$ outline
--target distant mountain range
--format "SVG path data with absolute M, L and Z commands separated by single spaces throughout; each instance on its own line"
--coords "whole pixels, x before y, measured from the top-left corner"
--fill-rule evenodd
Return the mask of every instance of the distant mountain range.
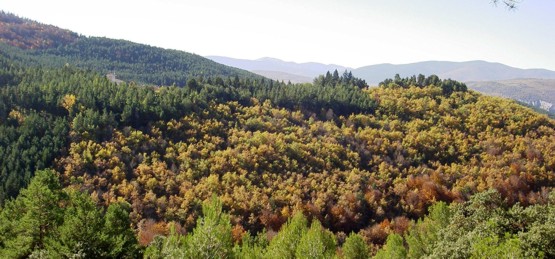
M 316 77 L 329 71 L 337 70 L 341 72 L 348 70 L 352 71 L 353 75 L 366 80 L 369 85 L 375 85 L 387 78 L 393 78 L 397 73 L 402 77 L 407 77 L 420 74 L 429 75 L 433 74 L 437 75 L 441 78 L 449 78 L 463 82 L 474 81 L 485 81 L 504 80 L 522 78 L 530 78 L 555 79 L 555 71 L 543 69 L 523 69 L 511 67 L 503 64 L 483 61 L 451 62 L 447 61 L 428 61 L 406 64 L 381 64 L 365 66 L 355 69 L 340 65 L 315 63 L 316 62 L 301 63 L 289 62 L 274 58 L 263 58 L 254 60 L 240 59 L 218 56 L 207 56 L 207 58 L 222 64 L 239 68 L 253 72 L 274 79 L 295 82 L 310 82 Z
M 338 71 L 351 70 L 353 69 L 342 66 L 331 64 L 324 64 L 312 62 L 302 63 L 289 62 L 278 59 L 266 57 L 254 60 L 232 58 L 219 56 L 207 56 L 207 58 L 222 64 L 247 70 L 272 79 L 282 81 L 296 83 L 312 82 L 313 79 L 319 75 L 324 74 L 328 71 L 333 71 L 337 69 Z
M 502 80 L 522 78 L 532 78 L 555 79 L 555 71 L 543 69 L 523 69 L 511 67 L 503 64 L 483 61 L 451 62 L 445 61 L 427 61 L 415 63 L 397 65 L 389 64 L 381 64 L 362 67 L 353 70 L 353 74 L 358 77 L 365 79 L 370 85 L 374 85 L 380 82 L 385 78 L 392 78 L 396 73 L 403 77 L 421 74 L 428 75 L 434 74 L 442 78 L 450 78 L 455 80 L 464 82 L 473 81 L 483 81 Z
M 288 62 L 273 58 L 263 58 L 255 60 L 239 59 L 217 56 L 209 56 L 208 58 L 223 64 L 240 68 L 276 80 L 290 81 L 296 83 L 312 82 L 314 77 L 336 69 L 340 71 L 351 70 L 354 76 L 364 79 L 372 87 L 387 78 L 392 78 L 397 74 L 404 78 L 420 74 L 429 75 L 434 74 L 442 78 L 449 78 L 467 83 L 470 88 L 489 95 L 500 96 L 513 99 L 555 115 L 555 71 L 543 69 L 523 69 L 511 67 L 503 64 L 483 61 L 452 62 L 444 61 L 429 61 L 398 65 L 390 64 L 382 64 L 366 66 L 354 69 L 338 65 L 329 65 L 318 63 L 300 63 Z

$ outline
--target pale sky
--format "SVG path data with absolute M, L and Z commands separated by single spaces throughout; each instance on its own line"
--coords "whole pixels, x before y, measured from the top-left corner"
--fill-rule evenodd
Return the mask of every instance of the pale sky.
M 495 7 L 490 0 L 255 0 L 161 0 L 155 1 L 133 0 L 101 0 L 89 1 L 67 0 L 0 0 L 0 9 L 47 24 L 51 24 L 89 36 L 101 36 L 132 41 L 165 48 L 177 49 L 201 55 L 218 55 L 236 58 L 253 59 L 264 57 L 272 57 L 295 62 L 316 62 L 354 67 L 383 63 L 401 64 L 429 60 L 456 61 L 483 60 L 502 63 L 521 68 L 543 68 L 555 70 L 555 0 L 522 0 L 517 10 L 508 10 L 502 6 Z

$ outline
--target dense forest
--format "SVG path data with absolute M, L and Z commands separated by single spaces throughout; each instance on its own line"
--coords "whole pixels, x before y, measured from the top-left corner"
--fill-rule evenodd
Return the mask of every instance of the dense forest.
M 375 253 L 393 232 L 401 236 L 438 201 L 461 203 L 468 200 L 475 194 L 495 188 L 507 206 L 546 206 L 553 183 L 555 125 L 551 120 L 511 101 L 485 96 L 469 91 L 460 83 L 431 76 L 419 83 L 410 78 L 386 80 L 379 88 L 359 87 L 349 74 L 330 73 L 315 80 L 314 84 L 290 85 L 277 82 L 230 78 L 207 78 L 191 81 L 184 87 L 152 87 L 112 83 L 102 75 L 73 68 L 28 68 L 3 57 L 0 116 L 2 171 L 2 199 L 8 215 L 17 215 L 10 211 L 21 188 L 25 188 L 37 170 L 52 168 L 65 188 L 64 201 L 55 203 L 60 210 L 73 211 L 71 192 L 86 192 L 96 207 L 90 207 L 101 218 L 109 207 L 123 202 L 139 248 L 154 242 L 160 251 L 146 249 L 152 253 L 162 253 L 166 241 L 154 237 L 173 233 L 180 241 L 180 234 L 195 233 L 205 201 L 215 196 L 227 214 L 234 243 L 238 245 L 250 235 L 279 236 L 293 215 L 300 213 L 325 236 L 333 232 L 334 252 L 354 232 L 362 239 L 369 253 Z M 38 249 L 51 249 L 45 244 L 31 243 L 27 254 Z M 267 254 L 272 245 L 249 245 Z M 65 222 L 62 211 L 58 222 L 60 229 Z M 2 246 L 8 249 L 11 241 L 5 240 Z M 311 225 L 303 223 L 310 234 Z M 269 240 L 252 237 L 262 243 Z
M 83 69 L 92 70 L 105 74 L 115 73 L 118 78 L 125 81 L 141 84 L 171 86 L 169 85 L 185 86 L 189 78 L 206 77 L 220 77 L 225 78 L 237 75 L 241 77 L 261 80 L 261 76 L 239 69 L 222 65 L 197 55 L 181 51 L 164 49 L 122 40 L 117 40 L 98 37 L 87 37 L 50 25 L 43 24 L 0 11 L 0 44 L 0 50 L 15 59 L 25 59 L 27 63 L 61 67 L 67 64 Z
M 104 60 L 97 66 L 37 62 L 37 53 L 0 42 L 0 258 L 57 258 L 74 257 L 97 258 L 233 258 L 382 258 L 555 257 L 555 236 L 554 219 L 555 121 L 513 101 L 479 95 L 461 83 L 432 75 L 387 79 L 375 88 L 371 88 L 348 72 L 331 71 L 316 78 L 312 84 L 291 84 L 238 73 L 223 74 L 213 73 L 187 74 L 182 84 L 174 84 L 174 74 L 163 74 L 167 66 L 142 74 L 142 68 L 133 67 L 128 72 L 163 80 L 113 83 L 105 75 L 102 67 L 118 62 L 140 64 L 155 61 L 166 54 L 156 52 L 125 56 L 139 44 L 103 39 L 86 39 L 82 50 L 76 51 L 84 64 Z M 41 49 L 46 61 L 62 57 L 72 48 L 79 49 L 81 38 L 67 46 Z M 112 59 L 96 49 L 125 49 L 119 59 Z

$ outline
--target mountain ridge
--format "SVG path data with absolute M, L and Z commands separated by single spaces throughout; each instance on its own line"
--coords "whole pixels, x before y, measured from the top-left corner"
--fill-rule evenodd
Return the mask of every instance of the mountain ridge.
M 458 81 L 469 82 L 468 87 L 488 95 L 499 96 L 516 100 L 546 111 L 553 115 L 555 111 L 555 99 L 548 97 L 555 96 L 555 71 L 540 68 L 532 69 L 524 69 L 513 67 L 497 62 L 492 62 L 481 60 L 473 60 L 464 62 L 444 61 L 426 61 L 404 64 L 383 63 L 352 69 L 353 76 L 364 79 L 371 86 L 377 86 L 384 78 L 391 78 L 398 74 L 402 77 L 408 77 L 419 74 L 430 75 L 434 74 L 442 78 L 450 78 Z M 314 80 L 313 72 L 307 73 L 310 69 L 319 68 L 321 74 L 338 69 L 339 71 L 351 68 L 334 65 L 329 65 L 313 62 L 302 63 L 288 62 L 275 58 L 267 57 L 251 60 L 211 56 L 207 57 L 221 63 L 242 68 L 266 77 L 285 82 L 300 83 L 308 83 Z M 519 84 L 503 81 L 516 80 Z M 554 87 L 545 87 L 546 84 Z M 496 90 L 495 86 L 501 88 Z M 539 82 L 545 80 L 547 82 Z
M 277 58 L 269 57 L 264 57 L 253 60 L 227 57 L 223 56 L 205 56 L 208 58 L 223 64 L 236 67 L 250 71 L 261 71 L 279 73 L 284 73 L 307 78 L 313 78 L 316 76 L 336 69 L 341 72 L 345 70 L 350 70 L 356 76 L 365 80 L 371 85 L 376 85 L 384 79 L 393 77 L 396 73 L 403 77 L 408 77 L 413 75 L 422 74 L 428 75 L 435 74 L 442 78 L 449 78 L 460 81 L 483 81 L 504 80 L 522 78 L 538 78 L 555 79 L 555 71 L 539 68 L 524 69 L 510 66 L 502 63 L 482 60 L 459 61 L 445 61 L 433 60 L 402 64 L 382 63 L 355 68 L 334 64 L 327 64 L 315 62 L 306 62 L 300 63 L 282 60 Z M 287 77 L 273 79 L 287 81 Z M 312 80 L 307 80 L 304 82 L 309 82 Z
M 241 69 L 220 64 L 201 56 L 184 51 L 161 48 L 119 39 L 112 39 L 103 37 L 85 36 L 51 25 L 47 25 L 26 18 L 22 18 L 10 13 L 0 12 L 0 53 L 18 60 L 22 60 L 28 64 L 59 67 L 69 64 L 84 69 L 91 69 L 103 74 L 107 74 L 116 71 L 119 79 L 150 85 L 168 85 L 185 86 L 188 80 L 193 78 L 208 77 L 225 79 L 237 76 L 252 79 L 260 80 L 264 77 Z
M 241 68 L 252 72 L 257 71 L 266 71 L 260 75 L 273 75 L 274 77 L 269 78 L 280 81 L 287 81 L 303 83 L 310 82 L 319 75 L 324 74 L 328 71 L 332 71 L 337 70 L 342 72 L 345 70 L 351 70 L 350 68 L 339 65 L 331 64 L 326 64 L 314 62 L 308 62 L 300 63 L 288 61 L 284 61 L 280 59 L 268 57 L 264 57 L 253 60 L 226 57 L 222 56 L 207 56 L 205 57 L 217 62 L 226 65 Z M 304 80 L 299 81 L 299 78 L 304 78 Z
M 403 77 L 421 74 L 435 74 L 442 78 L 449 78 L 460 81 L 482 81 L 501 80 L 521 78 L 540 78 L 555 79 L 555 71 L 537 68 L 533 69 L 524 69 L 513 67 L 500 63 L 481 60 L 474 60 L 461 62 L 449 61 L 426 61 L 404 64 L 378 64 L 361 67 L 353 70 L 353 74 L 364 79 L 370 84 L 376 84 L 382 80 L 381 78 L 393 77 L 396 73 Z

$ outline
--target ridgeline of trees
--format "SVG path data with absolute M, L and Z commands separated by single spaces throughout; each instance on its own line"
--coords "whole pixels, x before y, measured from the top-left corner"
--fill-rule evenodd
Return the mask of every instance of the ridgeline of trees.
M 103 74 L 115 73 L 119 79 L 140 84 L 173 86 L 185 86 L 189 78 L 208 77 L 231 77 L 236 75 L 245 78 L 261 80 L 262 77 L 247 71 L 222 65 L 201 56 L 181 51 L 164 49 L 122 40 L 116 40 L 98 37 L 87 37 L 53 26 L 43 24 L 0 11 L 0 50 L 15 59 L 24 60 L 26 66 L 36 66 L 36 65 L 61 67 L 67 64 L 83 69 L 93 70 Z
M 10 45 L 25 49 L 40 49 L 53 48 L 74 42 L 79 36 L 75 33 L 68 30 L 64 30 L 54 26 L 43 24 L 27 19 L 18 17 L 12 14 L 0 11 L 0 42 L 4 42 Z

